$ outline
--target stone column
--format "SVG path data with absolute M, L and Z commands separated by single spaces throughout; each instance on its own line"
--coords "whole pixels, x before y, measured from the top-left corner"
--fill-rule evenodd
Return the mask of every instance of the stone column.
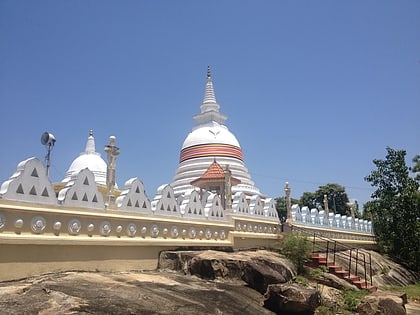
M 287 214 L 286 223 L 292 224 L 291 204 L 291 198 L 290 196 L 291 190 L 287 181 L 285 184 L 284 192 L 285 190 L 285 199 Z
M 225 184 L 224 182 L 225 194 L 224 192 L 225 198 L 225 210 L 230 211 L 232 210 L 232 191 L 231 176 L 231 172 L 229 168 L 229 165 L 227 165 L 225 170 L 224 172 L 224 176 Z
M 106 153 L 108 158 L 107 171 L 106 181 L 107 189 L 107 196 L 106 206 L 107 208 L 111 207 L 115 205 L 115 198 L 114 191 L 116 179 L 115 172 L 116 174 L 116 157 L 120 154 L 120 150 L 115 144 L 116 136 L 110 136 L 109 140 L 109 144 L 105 146 L 104 150 Z
M 324 209 L 326 213 L 327 218 L 328 220 L 329 215 L 329 211 L 328 200 L 327 196 L 325 193 L 323 201 L 324 203 Z

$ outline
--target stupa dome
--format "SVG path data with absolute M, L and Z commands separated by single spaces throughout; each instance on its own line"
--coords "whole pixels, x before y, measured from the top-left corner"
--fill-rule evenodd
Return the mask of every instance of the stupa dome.
M 171 185 L 176 195 L 178 195 L 195 188 L 191 184 L 192 181 L 202 176 L 210 165 L 216 160 L 223 168 L 229 166 L 233 176 L 239 179 L 241 183 L 232 187 L 232 192 L 242 191 L 250 195 L 261 195 L 258 189 L 254 184 L 243 161 L 243 154 L 238 140 L 225 124 L 227 117 L 219 112 L 220 106 L 216 100 L 210 70 L 208 70 L 204 99 L 201 107 L 201 113 L 194 115 L 195 125 L 184 141 L 181 149 L 179 165 Z
M 196 128 L 187 136 L 182 146 L 182 149 L 197 145 L 209 143 L 217 143 L 231 145 L 240 148 L 240 144 L 234 135 L 230 132 L 226 126 L 218 124 L 217 122 L 211 122 L 210 124 Z
M 86 146 L 85 152 L 83 152 L 73 161 L 68 170 L 65 177 L 61 182 L 65 183 L 71 180 L 72 176 L 78 174 L 82 169 L 88 168 L 94 175 L 96 184 L 106 185 L 106 181 L 107 165 L 105 161 L 101 157 L 100 153 L 95 151 L 95 144 L 93 135 L 93 131 L 91 130 L 87 141 Z

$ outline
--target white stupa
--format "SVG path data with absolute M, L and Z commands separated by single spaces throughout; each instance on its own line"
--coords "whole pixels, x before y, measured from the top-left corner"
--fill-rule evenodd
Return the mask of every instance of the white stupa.
M 181 149 L 179 165 L 177 169 L 171 185 L 174 189 L 175 194 L 179 195 L 194 188 L 190 183 L 204 174 L 210 165 L 215 161 L 224 168 L 228 166 L 232 173 L 232 176 L 240 180 L 241 183 L 232 187 L 232 193 L 240 191 L 250 195 L 261 195 L 259 189 L 255 187 L 253 182 L 244 163 L 242 150 L 238 141 L 234 134 L 230 132 L 228 128 L 225 124 L 227 117 L 219 112 L 220 106 L 216 100 L 210 69 L 208 67 L 207 82 L 205 87 L 204 100 L 200 107 L 202 112 L 193 117 L 196 123 L 192 130 L 185 139 Z
M 94 131 L 90 130 L 86 145 L 85 151 L 80 154 L 72 163 L 66 173 L 65 177 L 61 182 L 65 183 L 69 182 L 73 176 L 78 174 L 82 169 L 88 168 L 94 175 L 96 183 L 102 185 L 106 185 L 106 180 L 107 166 L 106 162 L 102 159 L 100 153 L 96 152 L 95 147 L 95 141 L 93 136 L 93 132 Z

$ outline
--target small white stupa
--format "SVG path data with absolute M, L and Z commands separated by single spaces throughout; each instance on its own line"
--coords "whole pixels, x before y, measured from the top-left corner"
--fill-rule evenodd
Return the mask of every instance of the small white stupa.
M 66 173 L 65 178 L 61 181 L 64 183 L 68 182 L 83 169 L 88 168 L 94 175 L 96 183 L 102 185 L 106 186 L 106 181 L 107 165 L 105 161 L 101 157 L 100 153 L 96 152 L 95 147 L 95 142 L 93 134 L 93 130 L 90 130 L 86 145 L 85 151 L 80 154 L 72 163 Z

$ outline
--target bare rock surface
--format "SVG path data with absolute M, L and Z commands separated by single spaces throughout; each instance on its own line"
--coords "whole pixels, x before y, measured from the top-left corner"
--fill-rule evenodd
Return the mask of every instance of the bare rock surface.
M 181 271 L 185 274 L 192 275 L 196 275 L 201 278 L 206 279 L 242 280 L 246 282 L 248 286 L 256 290 L 262 294 L 266 292 L 268 285 L 289 282 L 296 274 L 296 270 L 293 264 L 283 256 L 277 253 L 265 250 L 249 251 L 229 252 L 205 250 L 206 251 L 167 251 L 160 253 L 158 269 Z
M 307 288 L 294 284 L 272 284 L 274 285 L 269 285 L 267 291 L 264 296 L 265 297 L 264 306 L 278 314 L 282 314 L 286 312 L 304 314 L 313 314 L 317 307 L 321 305 L 321 296 L 318 290 L 309 287 Z
M 406 304 L 406 297 L 397 296 L 399 295 L 383 292 L 374 292 L 376 293 L 366 296 L 364 299 L 358 306 L 357 309 L 359 315 L 406 315 L 405 303 Z
M 262 306 L 262 296 L 256 291 L 245 286 L 243 282 L 232 282 L 226 283 L 215 281 L 207 281 L 196 277 L 167 272 L 138 272 L 116 273 L 66 272 L 55 274 L 50 274 L 18 281 L 0 283 L 0 309 L 2 315 L 31 314 L 124 314 L 274 314 Z

